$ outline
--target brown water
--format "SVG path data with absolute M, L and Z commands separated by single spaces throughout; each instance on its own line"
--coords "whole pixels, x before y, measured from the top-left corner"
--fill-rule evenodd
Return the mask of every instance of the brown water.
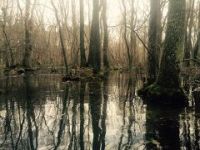
M 4 94 L 0 95 L 0 150 L 7 150 L 49 150 L 53 149 L 66 150 L 87 150 L 91 149 L 96 150 L 102 149 L 111 150 L 121 150 L 166 149 L 172 150 L 185 149 L 199 149 L 200 139 L 200 107 L 198 95 L 194 99 L 191 91 L 192 88 L 187 86 L 188 94 L 190 97 L 190 106 L 181 110 L 170 108 L 157 108 L 148 106 L 137 96 L 136 92 L 143 84 L 139 75 L 129 74 L 111 73 L 104 82 L 81 82 L 61 83 L 61 75 L 27 75 L 23 77 L 5 77 L 0 79 L 0 88 L 4 90 Z

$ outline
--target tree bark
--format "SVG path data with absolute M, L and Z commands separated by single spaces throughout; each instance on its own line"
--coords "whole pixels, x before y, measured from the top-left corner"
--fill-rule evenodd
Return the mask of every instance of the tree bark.
M 163 87 L 170 88 L 180 88 L 179 75 L 179 69 L 178 62 L 182 58 L 178 57 L 182 51 L 183 52 L 184 39 L 185 17 L 185 10 L 186 4 L 185 0 L 170 0 L 169 2 L 169 6 L 168 21 L 167 26 L 166 37 L 164 43 L 163 55 L 162 57 L 159 75 L 158 74 L 157 84 Z
M 89 67 L 93 68 L 94 72 L 97 73 L 99 72 L 101 68 L 101 64 L 100 49 L 100 38 L 99 21 L 99 6 L 100 8 L 99 4 L 99 0 L 93 0 L 93 10 L 92 23 L 90 37 L 89 54 L 88 63 Z
M 148 56 L 148 83 L 151 83 L 155 81 L 158 73 L 159 67 L 160 48 L 161 44 L 161 11 L 160 0 L 151 0 L 150 3 L 151 7 L 150 14 L 149 31 L 148 44 L 149 51 Z
M 107 0 L 103 0 L 103 8 L 102 12 L 103 22 L 104 33 L 103 46 L 103 61 L 104 67 L 105 69 L 109 69 L 110 65 L 109 67 L 108 52 L 108 33 L 107 18 Z
M 86 67 L 86 58 L 85 51 L 84 32 L 84 0 L 80 0 L 80 63 L 81 67 Z

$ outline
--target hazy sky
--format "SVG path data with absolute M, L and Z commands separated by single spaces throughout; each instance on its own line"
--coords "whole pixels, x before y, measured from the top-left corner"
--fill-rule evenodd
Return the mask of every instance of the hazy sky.
M 107 0 L 108 6 L 108 24 L 111 26 L 118 24 L 121 19 L 121 1 L 123 0 Z M 40 16 L 40 12 L 42 13 L 44 10 L 44 17 L 46 22 L 51 23 L 54 19 L 55 21 L 54 13 L 52 9 L 51 2 L 51 0 L 35 0 L 37 1 L 36 11 L 34 11 L 38 13 L 36 14 Z M 135 0 L 135 6 L 137 10 L 136 11 L 138 15 L 141 14 L 146 13 L 147 15 L 148 11 L 148 1 L 146 0 Z M 87 22 L 88 16 L 88 1 L 89 1 L 90 5 L 90 12 L 92 15 L 92 0 L 87 0 L 85 0 L 85 18 Z M 56 3 L 60 1 L 67 7 L 71 8 L 71 1 L 73 0 L 52 0 Z M 79 15 L 79 0 L 74 0 L 76 1 L 76 5 L 77 15 Z M 24 7 L 25 1 L 26 0 L 19 0 L 22 7 Z M 130 0 L 125 0 L 127 3 L 127 7 L 129 7 L 128 1 L 132 1 Z M 70 13 L 71 11 L 69 8 L 69 16 L 70 18 Z M 18 2 L 17 1 L 17 0 L 13 0 L 14 1 Z

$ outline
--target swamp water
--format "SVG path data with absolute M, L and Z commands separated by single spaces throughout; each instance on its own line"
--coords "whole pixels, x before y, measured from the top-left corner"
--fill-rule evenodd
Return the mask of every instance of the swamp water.
M 137 90 L 142 87 L 142 79 L 137 75 L 133 75 L 118 73 L 110 73 L 105 81 L 77 82 L 61 83 L 61 75 L 27 75 L 23 77 L 4 77 L 0 79 L 0 89 L 4 90 L 0 97 L 0 150 L 64 150 L 98 150 L 102 149 L 111 150 L 120 150 L 167 149 L 171 150 L 186 149 L 200 149 L 200 104 L 198 94 L 193 97 L 191 91 L 194 88 L 186 86 L 190 99 L 190 106 L 181 110 L 170 108 L 153 108 L 145 104 L 137 95 Z

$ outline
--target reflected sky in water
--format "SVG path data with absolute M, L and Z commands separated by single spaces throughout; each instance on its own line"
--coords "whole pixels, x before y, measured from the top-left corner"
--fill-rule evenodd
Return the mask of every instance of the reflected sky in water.
M 23 77 L 6 77 L 0 79 L 0 89 L 4 89 L 4 94 L 0 95 L 0 149 L 19 150 L 66 150 L 91 150 L 98 150 L 102 149 L 111 150 L 123 150 L 163 149 L 176 150 L 181 149 L 199 149 L 200 113 L 199 105 L 200 106 L 198 93 L 191 95 L 191 87 L 186 88 L 189 96 L 190 94 L 190 106 L 184 109 L 162 108 L 158 108 L 146 105 L 137 95 L 136 92 L 142 85 L 142 81 L 140 76 L 134 74 L 116 73 L 110 73 L 104 81 L 62 83 L 60 75 L 27 75 Z M 183 82 L 184 86 L 187 85 Z

